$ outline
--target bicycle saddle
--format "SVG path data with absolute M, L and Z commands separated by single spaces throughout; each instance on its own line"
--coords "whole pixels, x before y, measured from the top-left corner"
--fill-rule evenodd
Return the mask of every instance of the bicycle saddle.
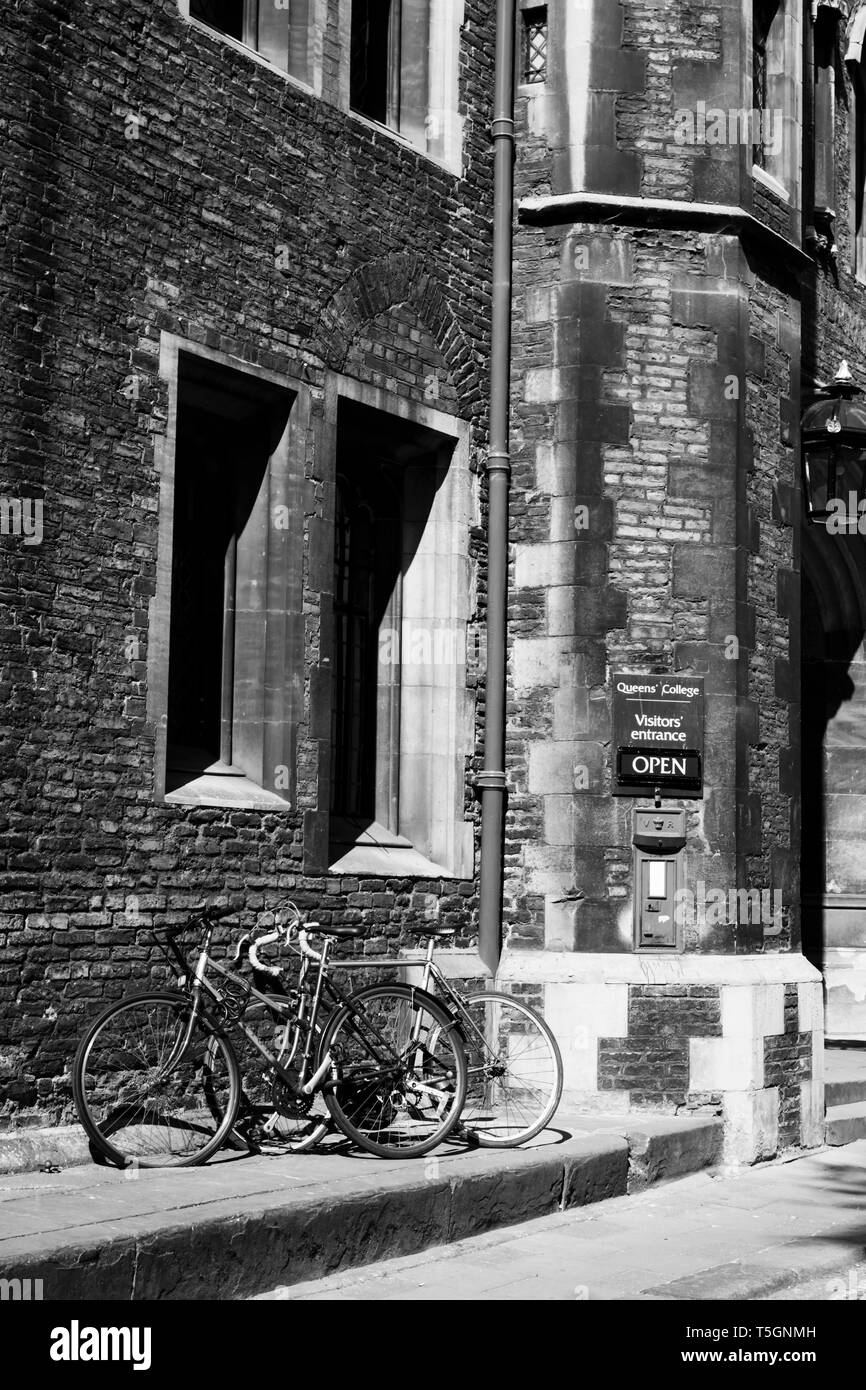
M 457 927 L 438 924 L 432 924 L 424 925 L 414 924 L 408 929 L 412 934 L 439 937 L 450 936 L 455 934 Z

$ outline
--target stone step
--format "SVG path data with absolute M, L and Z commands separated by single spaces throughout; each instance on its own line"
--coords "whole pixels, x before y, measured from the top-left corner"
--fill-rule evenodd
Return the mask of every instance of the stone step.
M 240 1157 L 223 1153 L 202 1168 L 117 1170 L 92 1164 L 51 1172 L 9 1174 L 0 1186 L 0 1279 L 42 1280 L 44 1300 L 236 1299 L 466 1238 L 475 1234 L 637 1191 L 718 1164 L 723 1135 L 722 1122 L 713 1117 L 573 1117 L 558 1111 L 554 1126 L 524 1148 L 498 1151 L 445 1143 L 436 1154 L 417 1160 L 368 1159 L 348 1150 L 338 1136 L 315 1154 Z
M 858 1101 L 853 1103 L 831 1106 L 827 1111 L 826 1117 L 825 1140 L 828 1145 L 835 1146 L 845 1145 L 866 1137 L 866 1102 Z
M 825 1104 L 828 1111 L 832 1107 L 848 1105 L 857 1102 L 866 1102 L 866 1077 L 860 1078 L 849 1077 L 838 1080 L 827 1079 L 825 1086 Z

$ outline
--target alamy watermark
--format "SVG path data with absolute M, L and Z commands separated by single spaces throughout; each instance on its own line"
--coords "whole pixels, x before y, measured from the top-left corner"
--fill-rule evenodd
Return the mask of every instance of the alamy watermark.
M 699 100 L 694 108 L 678 108 L 674 113 L 674 142 L 679 145 L 731 146 L 740 144 L 755 148 L 761 148 L 773 155 L 781 154 L 783 137 L 783 111 L 779 109 L 725 109 L 707 106 L 705 101 Z
M 120 1361 L 131 1362 L 134 1371 L 149 1370 L 152 1361 L 151 1351 L 152 1333 L 149 1327 L 112 1326 L 83 1326 L 74 1318 L 69 1325 L 52 1328 L 49 1354 L 52 1361 Z
M 379 634 L 379 664 L 386 666 L 463 666 L 466 660 L 466 633 L 459 628 L 411 626 L 402 632 L 394 628 L 383 628 Z
M 39 545 L 43 538 L 43 500 L 30 497 L 0 497 L 0 536 L 14 535 L 23 537 L 24 545 Z
M 688 927 L 762 925 L 766 935 L 779 935 L 784 928 L 785 920 L 781 890 L 734 888 L 706 888 L 705 882 L 699 879 L 695 889 L 681 888 L 676 890 L 674 896 L 674 917 L 677 924 Z
M 43 1279 L 0 1278 L 0 1301 L 43 1301 Z
M 855 533 L 862 535 L 866 534 L 866 498 L 861 498 L 857 492 L 853 490 L 849 492 L 847 502 L 841 497 L 830 498 L 827 503 L 826 528 L 829 534 Z

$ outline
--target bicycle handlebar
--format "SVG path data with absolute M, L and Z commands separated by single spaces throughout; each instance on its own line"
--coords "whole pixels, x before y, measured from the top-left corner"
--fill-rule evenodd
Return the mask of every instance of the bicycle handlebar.
M 275 978 L 280 978 L 280 970 L 276 967 L 267 965 L 259 958 L 257 952 L 259 947 L 269 944 L 280 939 L 280 930 L 278 929 L 263 936 L 256 941 L 251 941 L 248 935 L 242 940 L 250 942 L 248 950 L 248 957 L 253 967 Z

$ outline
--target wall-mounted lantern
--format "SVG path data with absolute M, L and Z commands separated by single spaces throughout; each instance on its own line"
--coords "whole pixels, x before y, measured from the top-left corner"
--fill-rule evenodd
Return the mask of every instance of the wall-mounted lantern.
M 855 530 L 857 526 L 859 502 L 866 497 L 866 404 L 853 398 L 864 393 L 855 383 L 847 362 L 842 361 L 832 382 L 816 385 L 812 400 L 803 413 L 801 429 L 807 507 L 810 520 L 825 526 L 829 517 L 847 516 Z

